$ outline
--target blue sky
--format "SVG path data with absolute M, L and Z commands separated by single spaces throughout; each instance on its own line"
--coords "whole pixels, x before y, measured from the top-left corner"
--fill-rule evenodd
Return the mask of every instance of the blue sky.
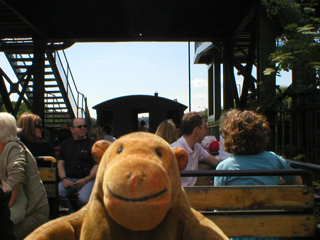
M 102 102 L 118 97 L 137 94 L 152 95 L 156 92 L 162 97 L 170 99 L 177 99 L 180 103 L 189 106 L 188 43 L 169 43 L 149 42 L 147 43 L 78 43 L 65 50 L 69 63 L 79 91 L 87 97 L 90 110 L 91 116 L 95 118 L 96 114 L 92 107 Z M 207 99 L 207 66 L 203 64 L 191 64 L 191 111 L 198 111 L 204 110 L 208 106 Z M 2 52 L 0 58 L 0 66 L 9 76 L 13 81 L 15 77 Z M 282 78 L 278 78 L 277 84 L 282 85 L 288 85 L 289 81 L 288 74 L 284 74 Z M 194 44 L 191 42 L 191 63 L 193 63 Z M 237 76 L 237 82 L 241 84 L 242 78 Z
M 89 105 L 93 106 L 107 100 L 122 96 L 139 94 L 152 95 L 156 92 L 162 97 L 170 99 L 176 99 L 183 104 L 189 106 L 188 43 L 159 43 L 151 42 L 149 43 L 119 43 L 77 44 L 66 50 L 66 53 L 79 89 L 88 97 Z M 207 86 L 206 82 L 207 74 L 206 65 L 193 65 L 191 66 L 192 94 L 192 102 L 191 109 L 196 111 L 204 109 L 207 105 Z M 193 43 L 191 46 L 192 54 L 191 59 L 193 59 Z M 87 82 L 93 83 L 88 85 Z

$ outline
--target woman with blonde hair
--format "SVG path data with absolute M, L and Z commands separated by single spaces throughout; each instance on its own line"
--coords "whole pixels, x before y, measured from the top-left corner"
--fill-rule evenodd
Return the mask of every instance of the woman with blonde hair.
M 157 129 L 155 134 L 161 137 L 165 140 L 170 144 L 174 142 L 178 139 L 176 126 L 175 125 L 171 120 L 163 120 L 165 121 L 161 122 Z
M 99 125 L 95 124 L 94 126 L 93 124 L 90 130 L 90 137 L 92 140 L 93 138 L 95 142 L 96 141 L 104 139 L 104 134 L 102 129 Z
M 18 131 L 15 118 L 10 113 L 0 112 L 0 179 L 8 184 L 12 190 L 12 195 L 9 204 L 11 212 L 11 219 L 14 224 L 14 233 L 18 240 L 24 238 L 35 229 L 47 221 L 49 216 L 49 207 L 45 189 L 39 175 L 37 164 L 33 156 L 28 149 L 19 139 L 17 135 Z
M 21 130 L 18 134 L 19 138 L 20 136 L 20 141 L 24 143 L 33 155 L 34 156 L 50 156 L 55 157 L 55 152 L 53 146 L 49 143 L 43 140 L 42 137 L 42 133 L 43 129 L 42 122 L 41 118 L 37 115 L 27 112 L 26 112 L 21 115 L 17 121 L 17 126 L 22 129 Z

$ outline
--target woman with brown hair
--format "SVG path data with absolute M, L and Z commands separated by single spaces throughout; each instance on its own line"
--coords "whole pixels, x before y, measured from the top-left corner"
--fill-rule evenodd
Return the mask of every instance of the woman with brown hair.
M 248 170 L 271 169 L 290 169 L 290 167 L 285 160 L 274 153 L 266 150 L 269 140 L 268 133 L 270 132 L 269 125 L 265 116 L 259 114 L 253 111 L 233 109 L 228 112 L 222 117 L 222 121 L 220 129 L 224 142 L 224 149 L 233 155 L 219 163 L 216 170 Z M 279 176 L 252 176 L 248 177 L 240 176 L 225 176 L 223 177 L 215 177 L 214 184 L 217 185 L 277 185 L 279 182 Z M 302 184 L 302 178 L 295 176 L 281 176 L 288 184 Z
M 221 127 L 220 125 L 221 134 L 224 140 L 224 147 L 227 152 L 233 154 L 229 157 L 218 164 L 216 170 L 261 170 L 284 169 L 290 169 L 290 167 L 284 159 L 272 152 L 266 151 L 269 139 L 268 134 L 270 132 L 269 125 L 265 116 L 259 114 L 253 111 L 233 109 L 223 115 L 221 119 Z M 278 185 L 280 180 L 279 176 L 221 176 L 217 177 L 214 177 L 214 186 L 220 186 L 261 185 Z M 284 179 L 287 184 L 294 185 L 302 184 L 302 180 L 300 176 L 291 176 L 285 175 L 280 178 Z M 232 240 L 279 240 L 279 238 L 229 238 Z
M 161 137 L 165 140 L 170 144 L 174 142 L 178 139 L 177 134 L 177 130 L 175 124 L 170 120 L 163 120 L 165 121 L 161 122 L 157 129 L 155 134 Z
M 30 113 L 26 112 L 21 115 L 17 121 L 17 126 L 22 130 L 17 134 L 20 138 L 21 142 L 23 142 L 34 156 L 50 156 L 55 157 L 55 154 L 53 146 L 49 143 L 43 140 L 42 137 L 42 130 L 43 132 L 42 122 L 41 118 L 37 115 Z

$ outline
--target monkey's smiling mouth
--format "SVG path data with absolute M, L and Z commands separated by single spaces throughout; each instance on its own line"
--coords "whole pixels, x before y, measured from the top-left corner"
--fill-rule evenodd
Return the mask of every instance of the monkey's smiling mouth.
M 140 198 L 129 198 L 123 197 L 119 195 L 118 195 L 111 190 L 107 184 L 107 188 L 110 194 L 116 198 L 117 198 L 124 201 L 133 202 L 140 202 L 147 201 L 147 200 L 155 198 L 165 193 L 166 191 L 167 193 L 167 189 L 165 189 L 155 194 L 148 196 Z

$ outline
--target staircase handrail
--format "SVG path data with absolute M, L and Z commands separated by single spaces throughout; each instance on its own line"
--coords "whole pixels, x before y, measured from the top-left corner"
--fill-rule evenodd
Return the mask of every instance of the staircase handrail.
M 80 118 L 84 118 L 86 117 L 85 113 L 86 105 L 85 107 L 86 102 L 84 94 L 78 91 L 71 69 L 64 50 L 60 51 L 64 54 L 62 59 L 58 51 L 55 52 L 55 58 L 59 73 L 64 84 L 67 94 L 76 117 Z

